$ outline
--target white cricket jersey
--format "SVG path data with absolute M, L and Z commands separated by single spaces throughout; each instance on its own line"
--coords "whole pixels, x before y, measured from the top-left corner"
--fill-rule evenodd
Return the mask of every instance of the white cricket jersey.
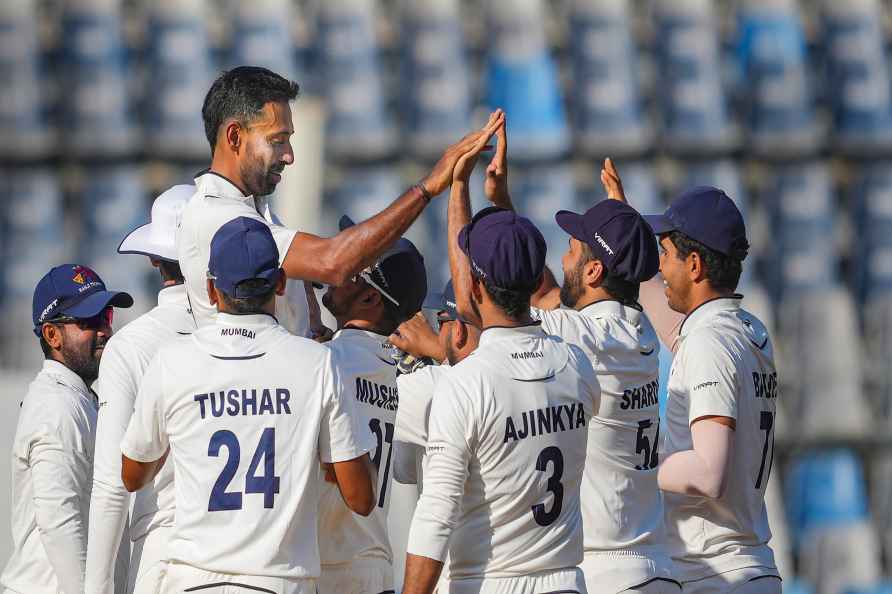
M 23 594 L 82 594 L 87 548 L 87 535 L 96 423 L 96 406 L 93 394 L 77 374 L 56 361 L 46 360 L 22 402 L 11 454 L 11 511 L 12 553 L 0 579 L 0 583 L 9 590 Z
M 291 335 L 269 315 L 234 315 L 219 313 L 214 324 L 200 328 L 186 341 L 161 349 L 147 369 L 121 449 L 127 457 L 142 462 L 160 459 L 169 448 L 174 467 L 176 502 L 175 522 L 170 547 L 170 560 L 207 571 L 295 579 L 317 578 L 320 571 L 316 529 L 320 490 L 320 463 L 352 460 L 368 451 L 367 436 L 354 425 L 354 404 L 339 381 L 328 350 L 313 341 Z
M 98 380 L 95 385 L 99 406 L 91 503 L 85 587 L 87 594 L 114 592 L 114 562 L 127 519 L 131 496 L 122 483 L 120 444 L 132 415 L 135 401 L 145 370 L 160 347 L 182 339 L 194 332 L 195 324 L 188 306 L 185 288 L 182 284 L 163 288 L 159 293 L 157 306 L 117 331 L 108 342 L 101 360 Z M 165 464 L 151 484 L 135 494 L 130 515 L 130 539 L 135 541 L 157 527 L 174 525 L 173 465 Z
M 427 446 L 430 413 L 434 390 L 438 379 L 451 368 L 447 365 L 427 365 L 408 374 L 402 374 L 397 377 L 397 386 L 401 397 L 399 410 L 397 412 L 394 440 L 423 447 Z
M 181 212 L 176 238 L 178 260 L 184 276 L 189 302 L 198 327 L 213 323 L 217 309 L 210 303 L 207 292 L 207 275 L 211 241 L 221 226 L 238 217 L 251 218 L 265 223 L 269 226 L 278 249 L 281 264 L 297 231 L 285 227 L 272 215 L 266 197 L 245 196 L 239 188 L 223 176 L 209 171 L 195 177 L 196 191 Z M 306 293 L 303 282 L 289 279 L 286 284 L 286 294 L 276 299 L 276 314 L 282 325 L 295 335 L 306 337 L 309 333 L 309 317 Z
M 657 577 L 671 577 L 671 560 L 666 552 L 663 524 L 663 501 L 657 482 L 658 449 L 660 430 L 658 393 L 659 355 L 658 338 L 647 316 L 639 310 L 614 300 L 602 300 L 589 305 L 579 311 L 566 309 L 548 310 L 532 309 L 533 316 L 541 321 L 544 330 L 580 347 L 589 359 L 597 373 L 602 395 L 599 412 L 590 422 L 586 465 L 581 492 L 585 550 L 587 558 L 587 574 L 593 571 L 604 592 L 619 592 Z
M 668 545 L 678 574 L 683 580 L 699 579 L 727 571 L 754 566 L 775 567 L 773 552 L 768 544 L 771 537 L 764 499 L 774 453 L 774 426 L 778 387 L 772 344 L 765 326 L 754 316 L 741 308 L 741 295 L 708 301 L 688 315 L 680 330 L 679 346 L 673 360 L 668 384 L 667 423 L 664 446 L 665 456 L 694 448 L 689 423 L 703 416 L 722 416 L 736 419 L 736 426 L 724 495 L 717 499 L 666 493 L 665 498 Z
M 579 348 L 547 334 L 537 323 L 519 328 L 489 328 L 483 331 L 477 350 L 437 380 L 430 417 L 430 430 L 424 469 L 424 485 L 410 531 L 408 552 L 442 561 L 449 552 L 451 589 L 473 584 L 475 591 L 511 590 L 511 581 L 523 582 L 529 576 L 568 575 L 563 589 L 576 590 L 582 577 L 575 569 L 584 556 L 579 493 L 585 462 L 588 423 L 599 407 L 600 389 L 593 367 Z
M 370 455 L 377 472 L 376 505 L 370 516 L 364 517 L 352 512 L 345 503 L 336 485 L 323 483 L 319 514 L 319 542 L 322 571 L 326 572 L 326 566 L 341 565 L 359 559 L 378 559 L 390 565 L 394 562 L 388 534 L 387 518 L 390 502 L 392 447 L 398 403 L 395 361 L 390 357 L 391 347 L 386 343 L 387 337 L 360 329 L 341 329 L 326 346 L 330 349 L 333 363 L 346 390 L 345 397 L 353 399 L 357 426 L 362 427 L 374 448 Z

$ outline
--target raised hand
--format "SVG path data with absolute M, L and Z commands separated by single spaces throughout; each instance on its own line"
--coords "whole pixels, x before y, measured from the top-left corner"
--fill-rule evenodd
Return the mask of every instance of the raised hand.
M 609 199 L 617 200 L 624 203 L 628 202 L 625 196 L 624 191 L 620 177 L 611 159 L 606 157 L 600 176 L 601 182 L 606 192 Z
M 507 120 L 496 131 L 497 143 L 495 153 L 485 172 L 484 191 L 486 198 L 496 206 L 513 209 L 508 188 L 507 145 Z
M 445 360 L 445 354 L 439 343 L 438 336 L 430 326 L 422 313 L 420 312 L 400 325 L 397 331 L 388 338 L 389 343 L 397 348 L 418 358 L 428 357 L 440 361 Z
M 487 141 L 494 133 L 503 119 L 501 110 L 497 110 L 491 114 L 486 125 L 482 128 L 466 135 L 461 140 L 447 148 L 426 178 L 422 182 L 426 190 L 433 196 L 438 195 L 451 185 L 454 178 L 454 171 L 459 160 L 473 148 L 479 144 L 481 148 L 485 146 Z
M 469 179 L 472 172 L 482 151 L 487 149 L 487 143 L 492 134 L 504 125 L 504 112 L 500 109 L 492 113 L 487 124 L 483 129 L 484 131 L 493 130 L 487 135 L 481 135 L 477 137 L 477 141 L 467 148 L 464 154 L 460 156 L 455 165 L 452 176 L 453 182 L 460 181 L 466 183 Z

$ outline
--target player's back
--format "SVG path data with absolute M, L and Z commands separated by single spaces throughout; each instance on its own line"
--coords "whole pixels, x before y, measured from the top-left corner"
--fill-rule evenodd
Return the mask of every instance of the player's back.
M 295 578 L 316 577 L 319 572 L 316 539 L 316 513 L 319 495 L 319 446 L 325 394 L 332 394 L 334 380 L 328 350 L 312 341 L 292 336 L 270 316 L 218 314 L 216 323 L 198 329 L 187 343 L 162 350 L 156 362 L 161 380 L 161 406 L 174 464 L 177 505 L 175 531 L 171 544 L 171 560 L 209 571 Z
M 724 495 L 715 499 L 666 494 L 668 538 L 677 566 L 687 573 L 684 578 L 756 565 L 774 566 L 773 554 L 767 544 L 771 537 L 764 500 L 764 495 L 773 461 L 774 427 L 778 388 L 772 343 L 763 323 L 739 306 L 739 297 L 708 302 L 688 317 L 681 329 L 680 346 L 675 356 L 668 386 L 666 455 L 693 448 L 688 423 L 703 414 L 718 414 L 735 418 L 734 443 Z
M 378 559 L 392 565 L 393 558 L 387 527 L 387 516 L 390 503 L 390 491 L 392 455 L 391 451 L 398 403 L 395 362 L 390 356 L 391 348 L 386 345 L 386 337 L 371 332 L 355 329 L 345 329 L 337 332 L 327 346 L 332 354 L 332 363 L 336 366 L 345 397 L 353 397 L 358 428 L 369 430 L 376 440 L 376 449 L 370 455 L 377 472 L 376 507 L 367 518 L 355 514 L 347 507 L 336 486 L 325 482 L 319 508 L 320 555 L 323 566 L 348 563 L 355 559 Z
M 520 328 L 491 328 L 484 331 L 478 349 L 444 376 L 437 385 L 432 410 L 425 485 L 413 526 L 413 539 L 424 526 L 424 519 L 442 495 L 437 483 L 438 467 L 449 463 L 449 450 L 464 447 L 469 451 L 460 510 L 449 545 L 451 579 L 510 578 L 575 567 L 582 560 L 582 529 L 579 493 L 585 461 L 588 422 L 599 406 L 599 388 L 591 364 L 579 349 L 545 333 L 536 325 Z

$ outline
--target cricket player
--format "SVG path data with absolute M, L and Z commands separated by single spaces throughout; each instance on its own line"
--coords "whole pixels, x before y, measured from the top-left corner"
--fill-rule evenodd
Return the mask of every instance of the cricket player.
M 373 435 L 376 445 L 372 458 L 378 478 L 374 511 L 367 517 L 359 517 L 349 509 L 333 485 L 325 483 L 319 512 L 319 539 L 322 573 L 319 582 L 319 594 L 385 594 L 394 592 L 393 551 L 388 528 L 390 512 L 394 429 L 399 401 L 397 390 L 396 364 L 388 338 L 401 323 L 419 311 L 427 293 L 427 280 L 423 257 L 408 239 L 400 239 L 378 262 L 342 286 L 330 288 L 323 297 L 323 304 L 336 319 L 338 330 L 327 346 L 343 383 L 353 397 L 358 425 Z M 344 216 L 340 227 L 345 228 L 354 223 Z
M 96 379 L 105 346 L 112 334 L 113 307 L 131 307 L 134 301 L 128 293 L 109 291 L 95 271 L 81 265 L 66 264 L 52 268 L 36 285 L 33 302 L 33 325 L 45 358 L 42 369 L 30 386 L 23 400 L 12 447 L 11 478 L 12 503 L 11 518 L 13 551 L 0 579 L 6 593 L 33 594 L 83 594 L 87 549 L 87 537 L 97 412 L 96 396 L 89 387 Z
M 482 211 L 456 235 L 456 222 L 469 213 L 468 180 L 485 138 L 462 157 L 456 165 L 449 206 L 449 255 L 459 314 L 480 318 L 482 331 L 478 348 L 437 381 L 432 405 L 422 493 L 411 526 L 403 594 L 430 594 L 435 586 L 448 550 L 450 561 L 449 593 L 508 593 L 586 592 L 583 576 L 577 566 L 582 559 L 582 525 L 579 496 L 590 419 L 599 409 L 600 389 L 593 367 L 579 348 L 546 334 L 530 314 L 530 296 L 541 281 L 546 251 L 544 238 L 531 222 L 508 210 L 489 208 Z
M 321 462 L 333 464 L 332 473 L 347 506 L 356 513 L 368 515 L 376 503 L 366 454 L 372 445 L 368 433 L 355 425 L 353 399 L 346 396 L 326 347 L 289 333 L 274 319 L 275 296 L 284 292 L 284 276 L 279 266 L 279 255 L 268 224 L 243 216 L 224 224 L 212 239 L 207 289 L 219 311 L 215 323 L 197 329 L 187 341 L 162 348 L 146 370 L 134 413 L 122 442 L 122 480 L 131 492 L 149 483 L 169 454 L 174 464 L 176 507 L 174 527 L 168 546 L 169 560 L 161 592 L 199 591 L 213 593 L 269 591 L 284 594 L 315 594 L 319 568 L 317 524 Z
M 499 121 L 495 113 L 483 129 L 472 133 L 447 149 L 427 176 L 407 191 L 381 213 L 330 238 L 323 238 L 283 227 L 271 216 L 267 199 L 281 179 L 284 168 L 295 160 L 290 138 L 294 131 L 289 103 L 297 97 L 298 85 L 263 67 L 242 66 L 223 73 L 212 85 L 205 98 L 202 114 L 212 154 L 210 168 L 196 177 L 196 192 L 184 210 L 177 238 L 178 257 L 186 280 L 187 291 L 197 324 L 201 326 L 213 321 L 215 310 L 204 290 L 210 240 L 223 223 L 241 215 L 269 224 L 277 244 L 282 266 L 288 278 L 340 286 L 371 264 L 405 232 L 432 199 L 448 188 L 457 159 L 482 137 L 492 135 Z M 325 332 L 319 320 L 307 321 L 309 285 L 288 288 L 288 305 L 278 304 L 277 313 L 290 315 L 295 322 L 288 327 L 297 335 L 319 335 Z
M 749 245 L 743 218 L 732 200 L 719 188 L 697 187 L 680 194 L 663 214 L 647 217 L 661 245 L 660 265 L 669 307 L 685 315 L 670 373 L 666 414 L 665 453 L 658 472 L 659 487 L 666 492 L 666 522 L 669 548 L 686 594 L 745 593 L 773 594 L 781 592 L 781 583 L 769 543 L 771 537 L 764 499 L 774 454 L 774 425 L 778 393 L 778 381 L 772 343 L 763 323 L 741 307 L 742 296 L 735 293 Z
M 136 397 L 146 369 L 161 346 L 186 339 L 194 330 L 194 321 L 189 310 L 182 274 L 176 260 L 176 222 L 184 206 L 196 189 L 190 185 L 176 185 L 156 198 L 151 209 L 151 221 L 128 234 L 118 248 L 118 253 L 144 255 L 159 271 L 162 285 L 156 307 L 119 330 L 108 342 L 100 366 L 96 390 L 99 402 L 86 572 L 86 594 L 114 594 L 118 592 L 156 594 L 166 567 L 167 547 L 174 520 L 173 464 L 164 465 L 150 486 L 135 495 L 128 530 L 125 530 L 131 498 L 121 479 L 120 444 L 132 414 Z M 122 536 L 128 532 L 133 550 L 128 557 L 130 570 L 123 583 L 115 583 L 115 559 Z
M 600 410 L 590 423 L 586 465 L 581 492 L 585 555 L 581 566 L 589 592 L 622 593 L 678 594 L 682 586 L 672 578 L 672 562 L 665 548 L 662 496 L 656 482 L 660 428 L 658 393 L 659 349 L 657 334 L 638 301 L 640 285 L 656 275 L 659 265 L 658 247 L 651 228 L 634 208 L 618 200 L 602 200 L 583 214 L 560 210 L 554 217 L 557 223 L 570 237 L 562 262 L 564 281 L 562 287 L 553 287 L 564 307 L 560 309 L 533 309 L 533 317 L 541 321 L 543 330 L 577 346 L 588 356 L 598 376 L 602 394 Z M 513 210 L 507 183 L 507 134 L 505 124 L 497 132 L 497 145 L 484 185 L 486 197 L 496 205 Z

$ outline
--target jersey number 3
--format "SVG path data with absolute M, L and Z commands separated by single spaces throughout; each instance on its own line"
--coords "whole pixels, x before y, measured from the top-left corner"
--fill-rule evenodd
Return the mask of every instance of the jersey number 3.
M 541 526 L 547 526 L 553 523 L 561 513 L 563 496 L 563 486 L 561 482 L 564 466 L 562 451 L 557 446 L 549 446 L 541 451 L 536 462 L 536 469 L 543 472 L 547 471 L 548 464 L 552 462 L 553 470 L 552 475 L 548 478 L 546 487 L 549 492 L 553 493 L 553 501 L 550 509 L 546 511 L 544 503 L 539 503 L 532 506 L 532 515 L 537 524 Z
M 211 491 L 208 507 L 208 512 L 242 510 L 242 492 L 227 492 L 226 490 L 238 470 L 240 458 L 240 445 L 237 436 L 230 430 L 219 430 L 211 436 L 208 449 L 208 456 L 219 457 L 221 448 L 225 446 L 228 451 L 228 459 Z M 264 508 L 273 508 L 275 495 L 279 493 L 280 477 L 275 475 L 275 428 L 264 428 L 245 477 L 245 494 L 262 493 L 264 497 Z M 261 459 L 263 459 L 263 474 L 257 477 L 257 472 Z

